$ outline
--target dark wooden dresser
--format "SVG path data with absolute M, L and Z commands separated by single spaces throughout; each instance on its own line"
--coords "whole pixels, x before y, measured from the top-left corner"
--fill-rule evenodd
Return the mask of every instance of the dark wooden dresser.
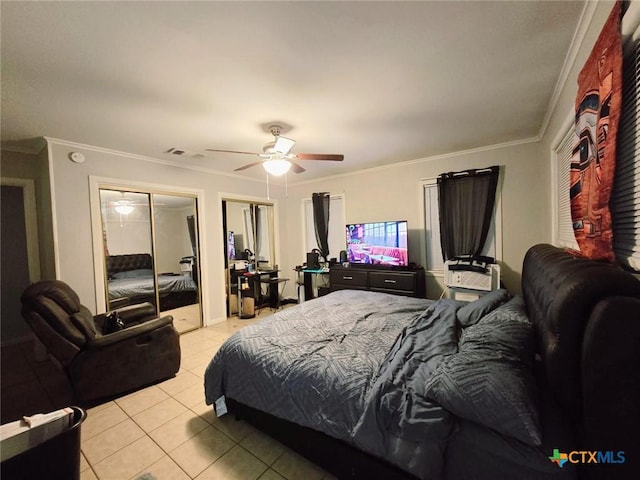
M 418 267 L 410 269 L 368 267 L 348 265 L 348 267 L 337 265 L 330 268 L 330 291 L 349 289 L 374 291 L 422 298 L 426 297 L 425 274 L 423 267 Z

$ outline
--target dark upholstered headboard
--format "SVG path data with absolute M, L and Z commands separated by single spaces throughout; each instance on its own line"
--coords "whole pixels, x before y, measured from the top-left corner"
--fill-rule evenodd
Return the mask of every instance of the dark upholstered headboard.
M 551 391 L 574 427 L 576 438 L 576 450 L 625 451 L 626 461 L 623 465 L 597 465 L 597 469 L 583 467 L 582 478 L 628 478 L 627 473 L 640 471 L 640 280 L 616 266 L 580 258 L 550 245 L 536 245 L 527 252 L 523 263 L 522 290 L 530 319 L 535 325 L 539 350 Z
M 145 254 L 135 254 L 111 255 L 107 257 L 107 270 L 108 276 L 119 272 L 142 269 L 153 269 L 153 262 L 151 254 L 143 253 Z

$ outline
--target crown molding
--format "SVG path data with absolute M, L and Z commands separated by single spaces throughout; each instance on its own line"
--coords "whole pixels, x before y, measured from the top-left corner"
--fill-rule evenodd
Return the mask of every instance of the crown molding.
M 449 153 L 436 155 L 407 161 L 383 165 L 329 176 L 297 182 L 290 182 L 291 186 L 305 185 L 324 181 L 348 177 L 398 168 L 439 160 L 494 150 L 538 142 L 542 137 L 536 136 L 523 139 L 464 150 L 457 151 Z
M 208 168 L 182 164 L 177 162 L 116 150 L 108 148 L 101 147 L 49 137 L 43 137 L 49 144 L 67 147 L 73 149 L 81 149 L 103 154 L 107 154 L 156 164 L 175 167 L 211 174 L 224 176 L 245 181 L 252 181 L 258 183 L 264 183 L 264 179 L 258 179 Z
M 557 81 L 538 135 L 541 139 L 545 134 L 558 105 L 559 99 L 562 92 L 566 86 L 571 71 L 575 63 L 578 54 L 588 30 L 591 25 L 598 3 L 599 2 L 586 1 L 564 61 L 560 74 Z

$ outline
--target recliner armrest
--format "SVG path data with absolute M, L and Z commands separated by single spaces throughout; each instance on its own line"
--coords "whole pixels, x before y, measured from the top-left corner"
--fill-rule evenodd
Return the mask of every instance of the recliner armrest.
M 121 319 L 127 324 L 133 321 L 140 321 L 145 318 L 152 318 L 157 316 L 155 306 L 148 302 L 138 304 L 130 305 L 116 309 Z
M 152 332 L 167 325 L 173 326 L 173 318 L 170 314 L 166 316 L 161 317 L 138 324 L 134 325 L 113 333 L 101 336 L 97 336 L 95 339 L 88 341 L 85 345 L 86 350 L 93 350 L 103 348 L 110 345 L 136 337 Z
M 140 304 L 129 305 L 104 313 L 94 316 L 94 321 L 101 331 L 103 330 L 105 318 L 110 312 L 117 312 L 119 316 L 127 328 L 130 325 L 140 323 L 158 316 L 153 305 L 149 302 L 139 303 Z

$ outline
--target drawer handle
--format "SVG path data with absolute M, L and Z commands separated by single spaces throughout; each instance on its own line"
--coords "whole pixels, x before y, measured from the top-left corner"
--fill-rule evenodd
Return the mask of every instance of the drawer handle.
M 353 277 L 351 276 L 343 276 L 343 280 L 353 280 Z
M 384 282 L 386 283 L 390 283 L 394 284 L 397 283 L 395 280 L 385 279 Z

